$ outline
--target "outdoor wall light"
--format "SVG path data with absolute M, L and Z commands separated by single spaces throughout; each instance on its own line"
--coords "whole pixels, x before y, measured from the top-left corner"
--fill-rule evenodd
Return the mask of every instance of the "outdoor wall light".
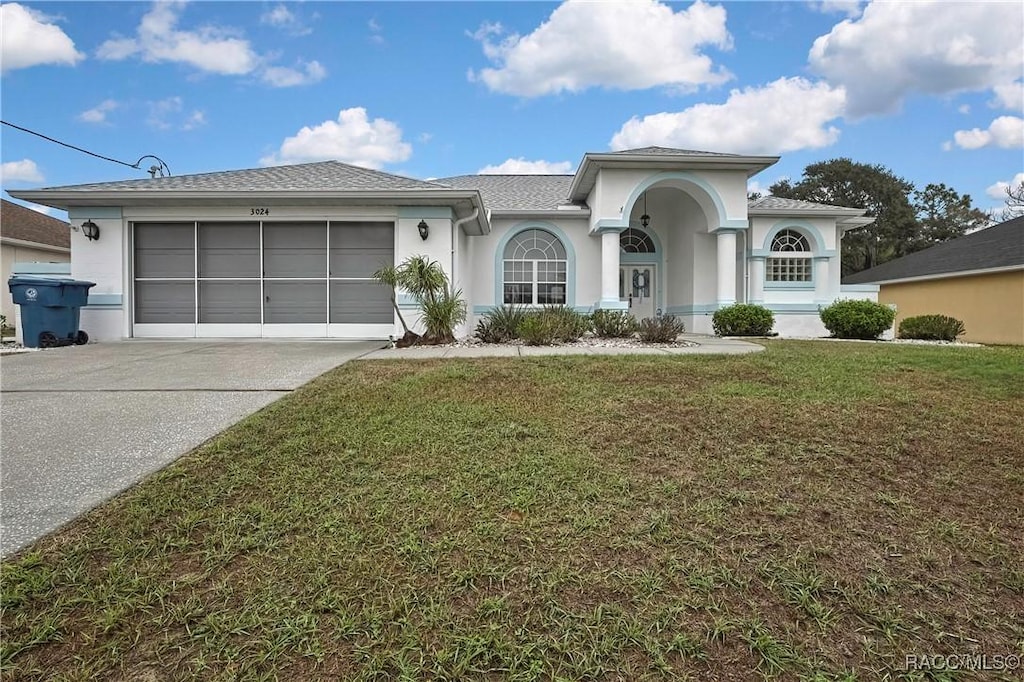
M 422 240 L 426 240 L 429 235 L 429 226 L 426 221 L 421 219 L 417 227 L 420 236 Z
M 81 226 L 83 234 L 90 240 L 99 240 L 100 231 L 99 226 L 91 220 L 86 220 Z

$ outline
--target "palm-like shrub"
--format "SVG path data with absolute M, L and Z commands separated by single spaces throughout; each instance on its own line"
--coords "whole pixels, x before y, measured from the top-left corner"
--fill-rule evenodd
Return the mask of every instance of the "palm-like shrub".
M 461 291 L 450 287 L 448 277 L 439 263 L 421 255 L 416 255 L 408 258 L 397 267 L 385 266 L 372 275 L 380 283 L 392 288 L 391 300 L 405 331 L 405 335 L 399 345 L 412 345 L 422 338 L 411 332 L 402 317 L 396 302 L 395 290 L 400 288 L 408 292 L 419 304 L 425 329 L 423 341 L 434 344 L 454 342 L 454 329 L 466 319 L 466 306 L 461 297 Z
M 494 308 L 484 314 L 483 318 L 478 321 L 475 333 L 480 340 L 486 343 L 506 343 L 518 338 L 518 329 L 527 313 L 525 309 L 519 306 L 509 305 Z

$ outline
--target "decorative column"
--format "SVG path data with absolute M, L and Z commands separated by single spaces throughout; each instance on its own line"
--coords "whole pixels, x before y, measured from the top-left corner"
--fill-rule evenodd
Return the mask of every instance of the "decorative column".
M 627 303 L 620 301 L 618 288 L 619 274 L 620 234 L 618 230 L 612 229 L 607 229 L 601 233 L 602 256 L 601 261 L 601 297 L 597 307 L 601 309 L 624 309 L 628 307 Z
M 830 258 L 818 256 L 813 259 L 814 294 L 816 303 L 829 303 L 829 271 L 830 269 L 829 264 Z
M 736 302 L 736 234 L 734 230 L 722 229 L 717 232 L 717 302 L 719 307 L 731 305 Z
M 764 256 L 752 256 L 749 261 L 750 277 L 749 281 L 750 303 L 758 304 L 762 304 L 764 300 L 764 290 L 766 259 Z

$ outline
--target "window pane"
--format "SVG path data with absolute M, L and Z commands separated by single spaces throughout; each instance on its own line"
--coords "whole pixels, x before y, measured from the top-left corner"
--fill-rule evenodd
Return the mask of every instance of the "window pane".
M 547 305 L 562 305 L 566 303 L 566 293 L 565 286 L 560 284 L 538 284 L 538 304 Z
M 290 223 L 277 222 L 264 224 L 264 276 L 269 277 L 327 277 L 327 227 L 325 222 L 300 222 Z
M 200 281 L 199 286 L 199 322 L 228 324 L 237 323 L 260 323 L 260 285 L 258 281 Z
M 377 270 L 384 266 L 394 264 L 394 223 L 360 222 L 332 222 L 330 226 L 330 276 L 342 278 L 369 278 Z
M 503 300 L 504 304 L 532 304 L 532 284 L 505 284 Z

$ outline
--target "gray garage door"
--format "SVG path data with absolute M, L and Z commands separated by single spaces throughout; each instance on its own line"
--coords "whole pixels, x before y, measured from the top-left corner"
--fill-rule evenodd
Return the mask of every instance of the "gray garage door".
M 394 262 L 394 223 L 388 222 L 291 221 L 289 222 L 140 222 L 134 224 L 134 323 L 158 325 L 187 324 L 247 325 L 332 324 L 390 324 L 394 320 L 388 289 L 376 284 L 371 275 L 377 268 Z

